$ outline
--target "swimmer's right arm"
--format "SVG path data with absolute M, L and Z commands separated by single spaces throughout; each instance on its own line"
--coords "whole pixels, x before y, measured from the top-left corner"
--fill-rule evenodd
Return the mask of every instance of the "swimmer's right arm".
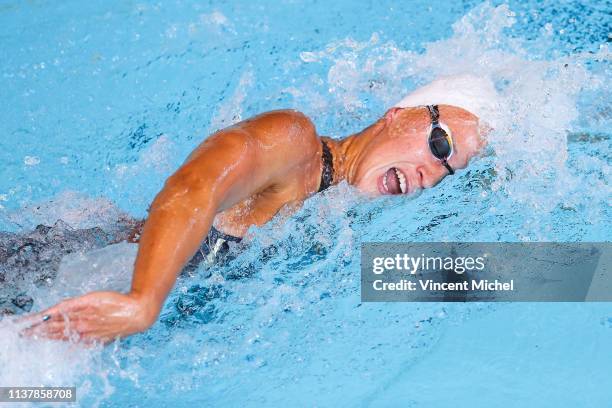
M 313 123 L 304 115 L 295 111 L 277 111 L 239 128 L 224 131 L 212 136 L 193 152 L 186 162 L 167 182 L 152 204 L 140 241 L 130 295 L 144 305 L 144 314 L 139 318 L 145 327 L 139 329 L 144 330 L 154 323 L 181 270 L 198 249 L 209 230 L 216 214 L 268 188 L 285 182 L 289 171 L 321 148 Z
M 267 187 L 272 180 L 270 169 L 261 162 L 262 157 L 251 135 L 242 130 L 219 133 L 206 140 L 177 172 L 170 177 L 152 203 L 140 240 L 130 294 L 144 306 L 143 314 L 137 318 L 145 329 L 154 323 L 181 270 L 197 250 L 210 229 L 216 214 Z
M 304 160 L 305 154 L 313 154 L 321 146 L 312 125 L 302 114 L 286 112 L 275 114 L 257 121 L 216 133 L 203 142 L 180 168 L 167 181 L 153 202 L 141 236 L 130 293 L 126 294 L 115 292 L 95 292 L 67 300 L 25 319 L 31 326 L 24 331 L 28 334 L 38 334 L 55 339 L 67 339 L 67 328 L 78 333 L 83 340 L 107 342 L 145 330 L 155 322 L 167 297 L 183 267 L 196 251 L 209 230 L 216 214 L 267 188 L 281 185 L 290 170 Z

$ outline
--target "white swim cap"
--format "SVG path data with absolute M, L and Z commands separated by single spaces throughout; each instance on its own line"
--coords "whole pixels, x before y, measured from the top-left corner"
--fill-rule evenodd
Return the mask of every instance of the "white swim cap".
M 444 104 L 456 106 L 464 109 L 479 117 L 481 121 L 491 123 L 497 110 L 498 95 L 491 80 L 471 75 L 460 75 L 439 78 L 428 84 L 414 91 L 393 106 L 402 108 L 425 105 Z

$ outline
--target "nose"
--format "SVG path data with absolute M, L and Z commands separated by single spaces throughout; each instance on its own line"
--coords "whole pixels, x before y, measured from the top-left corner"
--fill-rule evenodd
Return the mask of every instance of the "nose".
M 422 188 L 431 188 L 438 184 L 448 173 L 445 167 L 440 162 L 436 162 L 438 163 L 424 165 L 417 167 L 417 173 L 419 174 Z
M 401 109 L 402 108 L 394 107 L 392 108 L 391 108 L 386 112 L 385 117 L 386 122 L 389 123 L 394 119 L 397 114 Z

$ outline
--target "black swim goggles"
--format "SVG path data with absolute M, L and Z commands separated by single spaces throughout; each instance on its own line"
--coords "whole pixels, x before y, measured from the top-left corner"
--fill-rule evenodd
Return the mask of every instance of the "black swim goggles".
M 428 145 L 434 157 L 441 161 L 441 162 L 452 176 L 455 172 L 448 163 L 448 159 L 453 155 L 453 141 L 449 131 L 445 130 L 440 124 L 439 119 L 439 114 L 438 105 L 427 105 L 431 120 L 431 127 L 428 139 Z

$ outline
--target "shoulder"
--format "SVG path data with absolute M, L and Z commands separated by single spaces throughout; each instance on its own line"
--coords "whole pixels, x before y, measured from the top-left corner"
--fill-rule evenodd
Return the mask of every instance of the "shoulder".
M 252 117 L 243 122 L 250 122 L 260 120 L 286 120 L 302 122 L 305 124 L 309 122 L 312 126 L 312 123 L 309 118 L 303 113 L 297 110 L 293 109 L 279 109 L 265 112 Z
M 239 125 L 254 127 L 259 127 L 263 126 L 269 128 L 276 128 L 284 130 L 289 130 L 293 132 L 299 132 L 312 133 L 316 134 L 316 130 L 313 122 L 303 113 L 299 111 L 291 109 L 284 109 L 282 110 L 276 110 L 263 113 L 241 122 Z
M 290 145 L 303 149 L 304 153 L 308 153 L 313 149 L 318 149 L 319 143 L 319 138 L 314 124 L 310 118 L 302 112 L 291 109 L 285 109 L 266 112 L 246 120 L 236 125 L 239 129 L 245 130 L 259 141 L 269 147 L 275 146 Z

